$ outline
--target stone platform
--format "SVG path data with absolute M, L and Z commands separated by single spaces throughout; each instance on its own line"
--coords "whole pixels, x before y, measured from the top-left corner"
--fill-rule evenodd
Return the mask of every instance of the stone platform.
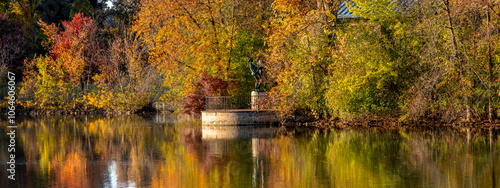
M 225 110 L 212 110 L 202 111 L 202 125 L 231 126 L 254 125 L 269 125 L 278 122 L 277 111 L 273 110 L 263 110 L 241 109 L 229 109 Z

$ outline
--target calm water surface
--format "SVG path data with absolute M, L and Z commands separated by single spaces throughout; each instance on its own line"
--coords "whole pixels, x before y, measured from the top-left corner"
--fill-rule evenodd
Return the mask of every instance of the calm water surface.
M 34 120 L 18 120 L 16 181 L 7 180 L 6 162 L 8 161 L 6 123 L 0 124 L 0 187 L 495 187 L 500 181 L 500 166 L 497 152 L 500 148 L 497 131 L 464 130 L 450 129 L 423 130 L 409 129 L 404 130 L 362 129 L 324 130 L 244 127 L 240 128 L 225 128 L 203 127 L 197 122 L 177 120 L 169 116 L 158 115 L 148 118 L 134 116 L 106 118 L 84 117 L 45 118 Z

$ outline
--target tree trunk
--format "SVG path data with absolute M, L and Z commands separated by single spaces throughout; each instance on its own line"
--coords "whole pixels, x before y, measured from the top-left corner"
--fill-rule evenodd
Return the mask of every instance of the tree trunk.
M 447 14 L 447 19 L 451 36 L 451 41 L 453 49 L 452 60 L 452 65 L 456 66 L 458 68 L 459 72 L 460 79 L 461 79 L 466 76 L 464 75 L 465 71 L 463 65 L 461 64 L 461 60 L 458 51 L 457 39 L 456 41 L 454 26 L 452 21 L 451 12 L 449 1 L 450 0 L 443 0 L 443 2 L 445 6 L 445 10 Z M 465 93 L 464 99 L 466 111 L 466 121 L 470 121 L 471 119 L 472 114 L 471 112 L 471 108 L 469 104 L 469 97 Z M 467 86 L 463 84 L 462 88 L 463 90 L 467 90 Z
M 493 100 L 492 98 L 493 94 L 492 82 L 493 84 L 493 64 L 491 52 L 491 42 L 490 23 L 490 13 L 488 8 L 487 11 L 487 30 L 488 50 L 488 98 L 488 119 L 491 123 L 494 119 L 494 115 Z

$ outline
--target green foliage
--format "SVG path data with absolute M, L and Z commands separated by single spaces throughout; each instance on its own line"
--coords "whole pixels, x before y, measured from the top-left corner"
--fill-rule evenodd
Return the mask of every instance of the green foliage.
M 266 66 L 273 81 L 277 82 L 277 86 L 270 92 L 271 101 L 276 109 L 280 111 L 282 116 L 286 118 L 298 113 L 301 115 L 309 115 L 315 118 L 319 118 L 328 115 L 324 96 L 325 92 L 328 87 L 327 77 L 331 70 L 330 66 L 335 59 L 336 53 L 331 29 L 334 25 L 331 14 L 332 10 L 328 9 L 329 6 L 313 6 L 301 1 L 275 1 L 272 7 L 273 14 L 267 27 L 268 36 L 266 38 L 266 44 L 269 46 L 267 59 L 270 63 Z M 322 5 L 319 1 L 317 5 Z
M 253 56 L 256 50 L 265 49 L 264 42 L 262 39 L 263 33 L 258 31 L 246 30 L 240 30 L 235 37 L 235 45 L 232 51 L 231 57 L 233 64 L 231 68 L 232 75 L 230 75 L 229 82 L 228 94 L 231 96 L 235 96 L 237 100 L 238 108 L 248 108 L 250 101 L 250 94 L 254 89 L 253 84 L 254 86 L 255 80 L 253 76 L 252 76 L 248 66 L 248 58 Z
M 72 18 L 74 17 L 76 13 L 81 13 L 88 17 L 92 17 L 93 15 L 94 8 L 93 7 L 89 1 L 90 0 L 76 0 L 71 4 L 72 8 L 70 12 L 70 18 Z
M 433 113 L 444 119 L 451 120 L 468 119 L 473 110 L 476 115 L 487 113 L 487 98 L 496 99 L 488 89 L 488 70 L 491 65 L 496 67 L 496 63 L 488 64 L 487 47 L 490 43 L 486 34 L 487 30 L 486 19 L 481 12 L 473 3 L 452 2 L 448 5 L 427 1 L 419 2 L 419 6 L 404 6 L 398 1 L 379 0 L 371 1 L 354 0 L 358 8 L 351 5 L 351 10 L 357 15 L 363 16 L 361 20 L 343 23 L 339 28 L 338 32 L 341 56 L 334 64 L 330 83 L 331 87 L 327 93 L 328 105 L 334 115 L 345 117 L 364 115 L 398 115 L 407 114 L 403 117 L 422 117 L 429 113 Z M 499 52 L 495 50 L 495 44 L 497 40 L 493 39 L 493 55 Z M 490 27 L 499 27 L 494 23 L 490 23 Z M 493 31 L 491 34 L 494 38 L 498 33 Z M 453 25 L 446 27 L 442 25 Z
M 332 66 L 334 70 L 330 79 L 330 87 L 327 93 L 328 106 L 335 115 L 345 116 L 368 115 L 393 115 L 401 110 L 400 107 L 404 99 L 403 96 L 405 92 L 419 74 L 418 69 L 416 69 L 414 53 L 420 48 L 418 39 L 411 35 L 408 31 L 411 27 L 398 21 L 390 20 L 384 22 L 366 21 L 360 21 L 355 24 L 346 24 L 338 34 L 341 36 L 342 50 L 342 57 Z

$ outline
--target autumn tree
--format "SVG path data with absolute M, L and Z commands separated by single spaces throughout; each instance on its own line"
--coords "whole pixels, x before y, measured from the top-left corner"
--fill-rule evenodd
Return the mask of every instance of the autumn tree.
M 290 0 L 281 0 L 279 1 L 274 1 L 271 8 L 273 13 L 267 26 L 266 25 L 267 32 L 266 43 L 269 47 L 267 51 L 267 62 L 266 67 L 272 80 L 277 82 L 278 85 L 271 92 L 271 97 L 274 104 L 282 113 L 282 115 L 289 115 L 296 111 L 308 112 L 315 117 L 319 117 L 327 114 L 324 96 L 327 85 L 326 77 L 330 72 L 332 63 L 334 62 L 336 53 L 334 32 L 336 16 L 338 9 L 339 1 L 312 1 Z
M 486 59 L 488 63 L 488 118 L 490 122 L 493 121 L 495 116 L 496 116 L 495 111 L 493 96 L 495 95 L 498 86 L 494 85 L 495 76 L 493 75 L 493 71 L 495 67 L 494 58 L 493 56 L 494 52 L 493 51 L 499 49 L 494 49 L 494 46 L 499 46 L 493 42 L 500 42 L 498 29 L 495 34 L 495 28 L 499 28 L 498 21 L 500 17 L 499 9 L 500 3 L 487 0 L 483 0 L 482 4 L 486 5 L 486 24 L 485 28 L 486 32 L 485 35 L 486 49 L 487 53 Z M 497 63 L 498 65 L 498 58 L 496 58 Z M 492 17 L 495 18 L 497 19 L 492 19 Z
M 133 112 L 149 105 L 154 101 L 157 101 L 166 90 L 162 85 L 162 78 L 155 67 L 147 62 L 148 58 L 148 48 L 142 42 L 142 41 L 129 32 L 125 31 L 124 34 L 115 36 L 113 40 L 109 41 L 109 48 L 107 49 L 102 61 L 97 64 L 98 72 L 92 78 L 95 86 L 94 90 L 90 91 L 83 97 L 83 101 L 90 106 L 109 111 L 124 111 Z
M 64 31 L 59 32 L 59 29 L 54 24 L 48 25 L 42 22 L 40 23 L 43 27 L 44 33 L 49 36 L 49 42 L 51 46 L 50 54 L 53 59 L 64 59 L 64 63 L 62 67 L 67 74 L 67 79 L 76 84 L 80 84 L 83 74 L 88 63 L 90 63 L 90 57 L 99 49 L 95 49 L 95 39 L 96 27 L 91 19 L 82 15 L 81 13 L 77 13 L 71 22 L 62 22 L 64 29 Z
M 402 117 L 434 117 L 446 121 L 470 120 L 474 117 L 480 117 L 487 111 L 492 111 L 489 107 L 493 100 L 488 82 L 493 77 L 492 70 L 494 64 L 488 52 L 491 34 L 488 29 L 491 24 L 488 20 L 486 5 L 477 1 L 422 1 L 409 3 L 402 1 L 361 1 L 353 1 L 358 7 L 351 6 L 350 10 L 361 16 L 364 20 L 352 25 L 359 30 L 347 30 L 344 35 L 346 36 L 344 56 L 350 63 L 354 60 L 360 62 L 355 69 L 347 70 L 347 75 L 361 70 L 348 82 L 340 82 L 331 85 L 345 85 L 345 90 L 337 88 L 332 90 L 332 107 L 351 106 L 356 107 L 346 112 L 356 112 L 357 106 L 365 107 L 369 103 L 368 109 L 384 108 L 385 104 L 390 104 L 387 109 L 398 113 L 402 110 L 407 114 Z M 372 92 L 360 92 L 354 88 L 368 89 L 370 85 L 375 83 Z M 351 93 L 352 100 L 347 100 L 339 96 Z M 358 34 L 373 35 L 364 39 Z M 354 25 L 366 24 L 360 28 Z M 375 76 L 373 80 L 367 78 Z M 340 80 L 345 80 L 341 75 Z M 349 101 L 354 102 L 349 105 Z
M 498 32 L 492 32 L 490 28 L 494 27 L 498 28 L 498 23 L 491 23 L 491 17 L 490 12 L 496 11 L 491 8 L 492 3 L 485 1 L 482 2 L 478 1 L 443 1 L 445 11 L 448 19 L 449 29 L 450 33 L 457 33 L 451 39 L 453 46 L 453 54 L 457 61 L 456 66 L 460 74 L 462 86 L 462 90 L 468 91 L 466 96 L 466 115 L 465 119 L 470 121 L 475 115 L 476 119 L 486 113 L 489 120 L 493 120 L 494 89 L 492 84 L 494 63 L 493 62 L 493 54 L 498 54 L 498 48 L 492 48 L 492 37 L 498 37 Z
M 81 13 L 77 13 L 71 22 L 62 22 L 65 31 L 59 31 L 59 28 L 54 24 L 49 25 L 43 22 L 38 23 L 44 27 L 42 29 L 48 37 L 46 45 L 49 50 L 49 54 L 35 57 L 28 66 L 25 75 L 28 75 L 25 79 L 27 82 L 35 84 L 35 98 L 43 104 L 49 103 L 58 107 L 70 107 L 75 108 L 78 98 L 84 94 L 83 90 L 88 88 L 91 77 L 96 60 L 96 56 L 101 53 L 99 46 L 95 40 L 96 27 L 91 19 L 82 15 Z M 32 86 L 25 85 L 28 88 Z
M 493 71 L 494 64 L 488 52 L 492 48 L 488 48 L 492 34 L 488 30 L 493 24 L 488 21 L 487 6 L 477 1 L 445 1 L 438 3 L 431 1 L 424 1 L 420 2 L 422 6 L 416 6 L 416 12 L 412 14 L 415 25 L 421 25 L 421 34 L 424 38 L 422 45 L 425 50 L 420 53 L 419 60 L 421 65 L 428 68 L 426 73 L 422 75 L 409 93 L 414 93 L 417 98 L 408 96 L 408 103 L 411 111 L 419 111 L 421 115 L 426 111 L 430 114 L 437 114 L 447 121 L 460 120 L 470 121 L 474 118 L 480 118 L 487 113 L 492 119 L 492 104 L 494 100 L 492 93 L 493 86 L 489 80 L 493 78 Z M 493 36 L 499 37 L 494 32 Z
M 149 62 L 158 67 L 165 76 L 165 85 L 172 88 L 165 96 L 165 100 L 179 100 L 192 91 L 198 80 L 200 73 L 205 72 L 214 77 L 225 80 L 238 82 L 244 79 L 236 79 L 239 73 L 246 78 L 250 81 L 247 62 L 248 58 L 264 44 L 252 39 L 259 36 L 254 35 L 255 31 L 245 27 L 248 21 L 242 21 L 255 12 L 259 16 L 264 10 L 256 10 L 252 5 L 260 4 L 243 1 L 228 1 L 224 0 L 210 1 L 159 1 L 147 0 L 141 2 L 141 7 L 137 15 L 137 20 L 133 23 L 132 30 L 143 40 L 150 50 Z M 250 23 L 255 27 L 261 27 L 260 22 Z M 245 15 L 247 17 L 239 17 Z
M 352 1 L 347 4 L 351 12 L 360 17 L 354 21 L 346 21 L 339 26 L 338 34 L 338 52 L 329 77 L 329 87 L 326 93 L 327 105 L 333 116 L 345 118 L 354 118 L 376 116 L 396 116 L 400 113 L 406 91 L 421 72 L 416 58 L 421 47 L 419 43 L 421 38 L 417 33 L 413 33 L 414 29 L 413 25 L 405 21 L 407 17 L 403 9 L 397 1 L 361 1 Z

